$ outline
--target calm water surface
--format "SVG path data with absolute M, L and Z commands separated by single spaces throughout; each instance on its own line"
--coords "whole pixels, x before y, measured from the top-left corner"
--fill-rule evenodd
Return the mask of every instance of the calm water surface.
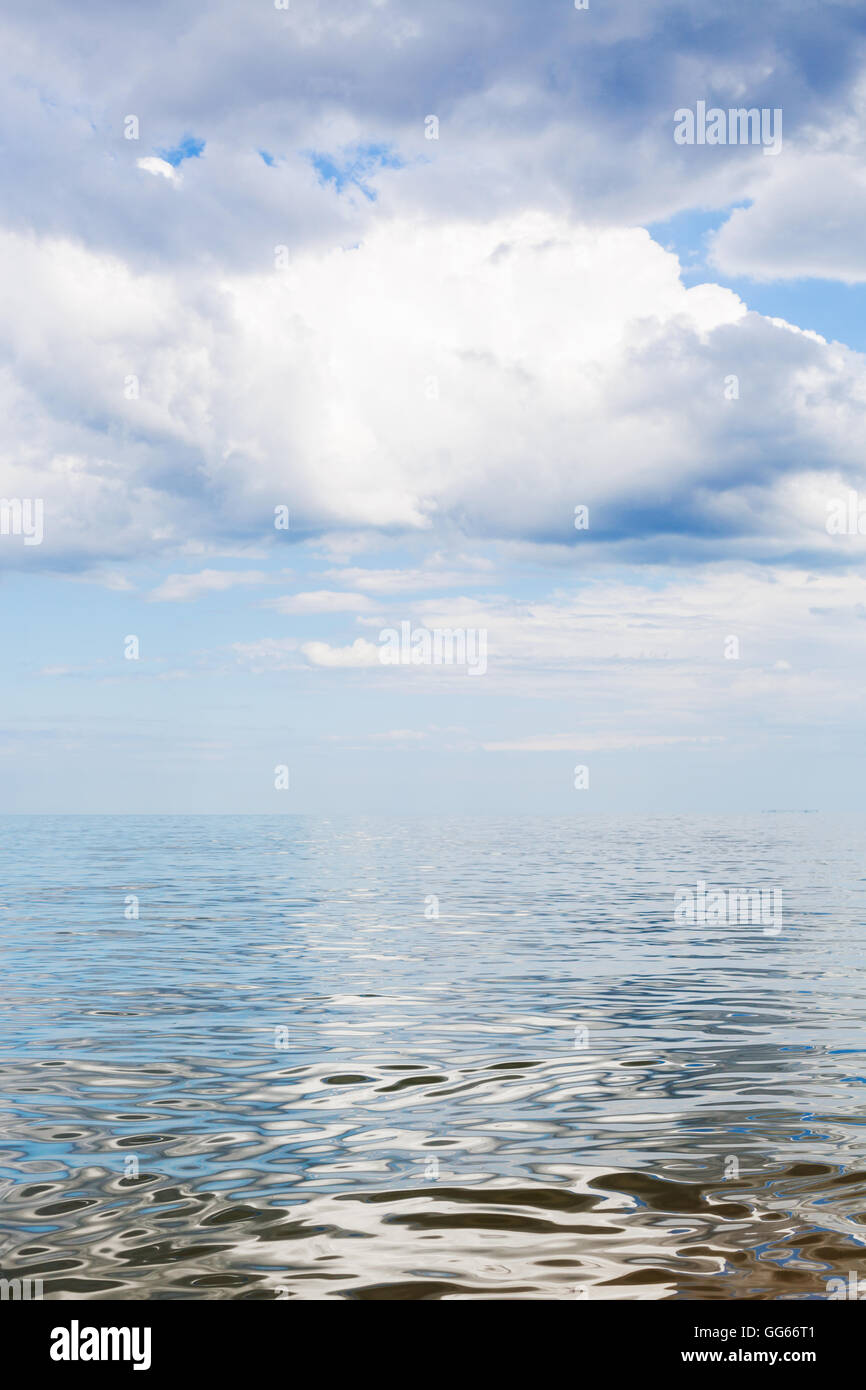
M 43 1278 L 46 1298 L 630 1299 L 827 1298 L 827 1279 L 853 1271 L 866 1280 L 866 963 L 863 950 L 865 821 L 797 813 L 736 818 L 419 820 L 282 817 L 13 817 L 0 819 L 0 1059 L 0 1273 Z M 717 888 L 782 888 L 783 926 L 676 924 L 673 893 L 702 879 Z

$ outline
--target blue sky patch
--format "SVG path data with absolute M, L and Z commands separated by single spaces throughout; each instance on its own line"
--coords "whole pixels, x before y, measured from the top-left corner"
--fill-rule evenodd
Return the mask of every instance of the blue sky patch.
M 310 151 L 304 152 L 317 173 L 322 184 L 332 183 L 338 193 L 342 193 L 347 186 L 354 185 L 371 201 L 376 201 L 376 191 L 367 185 L 366 179 L 380 168 L 402 169 L 406 162 L 386 143 L 354 146 L 334 156 L 322 152 Z
M 178 167 L 186 159 L 201 157 L 206 145 L 205 141 L 189 135 L 183 137 L 176 147 L 165 149 L 157 149 L 156 154 L 174 167 Z

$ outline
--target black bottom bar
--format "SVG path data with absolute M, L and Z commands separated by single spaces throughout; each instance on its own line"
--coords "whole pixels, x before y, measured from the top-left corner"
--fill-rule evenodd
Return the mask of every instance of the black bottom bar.
M 228 1375 L 264 1375 L 266 1366 L 290 1368 L 302 1352 L 305 1362 L 318 1354 L 309 1319 L 322 1317 L 325 1336 L 318 1349 L 324 1371 L 333 1377 L 335 1349 L 344 1352 L 358 1371 L 360 1348 L 369 1371 L 393 1366 L 393 1355 L 402 1327 L 390 1318 L 380 1354 L 369 1339 L 369 1317 L 361 1324 L 337 1310 L 313 1312 L 312 1308 L 241 1299 L 204 1302 L 160 1301 L 77 1302 L 69 1300 L 0 1303 L 7 1349 L 14 1344 L 24 1369 L 62 1378 L 111 1374 L 164 1377 L 168 1373 L 214 1374 L 222 1384 Z M 865 1318 L 858 1308 L 823 1300 L 734 1302 L 598 1302 L 575 1298 L 564 1308 L 528 1315 L 522 1330 L 511 1307 L 507 1325 L 458 1312 L 458 1324 L 435 1325 L 438 1333 L 456 1326 L 465 1334 L 483 1339 L 487 1373 L 492 1356 L 510 1357 L 515 1349 L 515 1333 L 522 1354 L 546 1359 L 552 1352 L 550 1334 L 555 1331 L 567 1362 L 586 1369 L 596 1364 L 610 1372 L 668 1375 L 672 1370 L 698 1380 L 709 1369 L 736 1374 L 742 1369 L 760 1369 L 772 1382 L 790 1372 L 828 1374 L 859 1363 Z M 451 1340 L 441 1342 L 450 1376 L 455 1373 Z M 435 1352 L 425 1340 L 424 1365 L 429 1372 L 436 1368 Z M 434 1326 L 424 1320 L 420 1335 L 429 1335 Z

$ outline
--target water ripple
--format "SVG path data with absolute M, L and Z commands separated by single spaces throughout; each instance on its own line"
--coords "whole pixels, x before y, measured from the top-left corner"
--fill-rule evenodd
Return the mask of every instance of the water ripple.
M 864 1147 L 863 821 L 782 815 L 736 819 L 413 821 L 245 817 L 13 817 L 1 820 L 3 867 L 0 925 L 4 988 L 0 1009 L 0 1268 L 6 1277 L 42 1277 L 46 1296 L 74 1298 L 825 1298 L 830 1276 L 866 1271 L 866 1153 Z M 673 891 L 700 879 L 731 887 L 781 886 L 785 926 L 776 937 L 749 925 L 688 927 L 673 922 Z M 440 916 L 424 916 L 433 894 Z M 124 915 L 134 894 L 140 916 Z

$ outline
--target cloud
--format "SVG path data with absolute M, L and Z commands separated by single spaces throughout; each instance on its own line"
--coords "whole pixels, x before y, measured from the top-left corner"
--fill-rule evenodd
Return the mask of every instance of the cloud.
M 310 642 L 302 645 L 301 649 L 310 664 L 314 666 L 332 668 L 348 668 L 381 667 L 380 647 L 364 639 L 358 638 L 349 647 L 334 647 L 322 641 Z
M 487 742 L 482 745 L 486 751 L 553 752 L 578 752 L 615 751 L 637 748 L 658 748 L 671 745 L 720 742 L 721 736 L 689 736 L 628 734 L 588 735 L 576 734 L 533 735 L 497 742 Z
M 481 680 L 467 681 L 462 667 L 390 667 L 379 677 L 360 671 L 356 679 L 397 690 L 449 694 L 559 701 L 582 712 L 581 722 L 560 722 L 546 735 L 486 727 L 484 743 L 519 745 L 527 751 L 557 750 L 603 738 L 605 747 L 619 747 L 617 740 L 726 737 L 747 725 L 764 729 L 814 723 L 817 708 L 824 719 L 841 720 L 856 717 L 861 683 L 860 627 L 866 620 L 866 581 L 860 573 L 823 573 L 766 566 L 725 564 L 688 571 L 645 566 L 626 581 L 609 573 L 531 601 L 514 597 L 430 599 L 412 605 L 416 627 L 484 630 L 487 634 L 487 671 Z
M 122 592 L 130 592 L 134 590 L 134 586 L 127 576 L 119 571 L 107 571 L 95 569 L 84 573 L 68 575 L 67 577 L 71 582 L 93 584 L 111 591 Z
M 440 538 L 529 540 L 633 559 L 710 559 L 716 556 L 841 558 L 825 536 L 823 511 L 802 501 L 824 473 L 853 486 L 866 478 L 866 362 L 857 354 L 748 311 L 735 295 L 715 285 L 683 286 L 677 261 L 638 229 L 594 230 L 539 213 L 509 221 L 420 227 L 382 221 L 358 249 L 299 254 L 286 270 L 223 278 L 147 275 L 68 243 L 0 236 L 0 302 L 9 370 L 0 385 L 0 402 L 16 444 L 0 456 L 1 495 L 45 498 L 46 540 L 9 558 L 16 565 L 75 565 L 182 553 L 199 544 L 274 543 L 274 506 L 288 505 L 296 536 L 339 531 Z M 590 530 L 575 533 L 574 509 L 589 506 Z M 735 377 L 739 396 L 725 396 Z
M 793 772 L 861 714 L 865 538 L 826 532 L 827 502 L 866 489 L 866 357 L 749 308 L 745 296 L 693 280 L 643 229 L 681 213 L 688 258 L 703 227 L 728 217 L 710 243 L 718 275 L 863 279 L 865 28 L 860 7 L 732 0 L 723 13 L 670 0 L 623 0 L 579 13 L 567 0 L 438 0 L 333 0 L 289 6 L 153 0 L 144 26 L 135 7 L 50 3 L 8 8 L 0 23 L 10 81 L 0 85 L 0 122 L 7 131 L 0 244 L 1 496 L 45 502 L 44 544 L 0 537 L 11 599 L 24 569 L 61 575 L 54 625 L 9 676 L 23 682 L 53 671 L 89 770 L 108 746 L 110 797 L 122 748 L 152 768 L 151 741 L 193 766 L 187 716 L 224 720 L 211 692 L 214 671 L 225 679 L 232 738 L 240 780 L 274 764 L 268 746 L 285 722 L 285 687 L 299 688 L 297 740 L 322 745 L 321 728 L 340 729 L 341 747 L 414 750 L 433 767 L 448 747 L 551 754 L 523 771 L 560 776 L 583 750 L 656 750 L 691 775 L 690 763 L 778 735 Z M 490 640 L 483 679 L 445 668 L 381 668 L 377 630 L 411 618 L 416 626 L 484 629 Z M 751 147 L 681 147 L 673 139 L 675 109 L 706 105 L 782 108 L 786 143 L 776 160 Z M 221 620 L 216 651 L 195 650 L 189 673 L 157 654 L 189 639 L 188 617 L 170 606 L 212 595 Z M 104 631 L 148 597 L 151 634 L 140 670 L 105 645 Z M 200 680 L 199 698 L 152 704 L 157 681 Z M 508 757 L 486 762 L 492 788 L 504 767 L 524 784 Z M 243 713 L 250 673 L 263 675 L 249 719 Z M 368 706 L 384 734 L 358 732 Z M 299 561 L 290 583 L 278 566 L 289 553 Z M 291 512 L 291 531 L 274 529 L 279 506 Z M 575 508 L 589 508 L 589 529 L 575 529 Z M 39 784 L 26 766 L 11 788 Z M 449 718 L 472 726 L 449 742 Z M 69 579 L 92 582 L 86 604 Z
M 271 580 L 271 576 L 259 571 L 227 571 L 205 570 L 198 573 L 169 575 L 149 596 L 151 601 L 172 602 L 183 602 L 194 601 L 206 593 L 226 591 L 234 587 L 265 584 Z
M 285 614 L 310 615 L 329 613 L 352 612 L 360 613 L 368 611 L 372 606 L 369 599 L 357 593 L 320 590 L 290 595 L 268 601 L 267 606 Z
M 176 184 L 180 183 L 182 178 L 174 164 L 156 156 L 147 156 L 137 159 L 137 167 L 156 176 L 160 176 Z
M 369 735 L 370 740 L 374 742 L 397 743 L 403 744 L 424 742 L 430 738 L 430 731 L 424 731 L 405 729 L 395 729 L 384 732 Z
M 377 595 L 397 595 L 411 593 L 428 593 L 440 589 L 459 588 L 490 583 L 491 563 L 475 560 L 476 568 L 467 567 L 460 570 L 437 569 L 434 563 L 422 568 L 410 568 L 381 570 L 356 567 L 331 570 L 327 572 L 327 577 Z
M 454 742 L 455 736 L 465 736 L 467 732 L 463 726 L 444 726 L 431 725 L 426 729 L 395 729 L 379 732 L 340 734 L 330 734 L 325 737 L 325 741 L 331 743 L 348 743 L 357 748 L 373 745 L 393 747 L 398 750 L 427 744 L 438 735 L 437 747 L 452 748 L 459 747 L 464 749 L 473 746 L 465 737 L 461 737 L 459 742 Z M 442 742 L 442 738 L 452 741 Z
M 821 277 L 851 284 L 866 282 L 866 240 L 862 234 L 866 216 L 866 171 L 863 166 L 863 156 L 817 153 L 798 158 L 793 152 L 752 206 L 735 210 L 725 224 L 710 239 L 710 262 L 724 273 L 764 280 L 804 277 Z
M 145 33 L 133 9 L 117 8 L 107 26 L 104 5 L 52 7 L 50 24 L 26 6 L 3 16 L 3 48 L 19 79 L 4 86 L 0 116 L 18 138 L 5 156 L 9 176 L 6 217 L 41 234 L 55 232 L 61 217 L 71 235 L 138 263 L 196 264 L 203 248 L 224 268 L 248 267 L 281 239 L 297 248 L 362 239 L 374 208 L 418 222 L 443 217 L 503 219 L 530 205 L 599 223 L 655 221 L 687 206 L 727 207 L 746 182 L 760 184 L 770 160 L 750 160 L 751 150 L 677 147 L 672 140 L 673 110 L 704 98 L 709 104 L 783 107 L 787 138 L 811 126 L 830 127 L 848 112 L 863 54 L 862 24 L 857 5 L 792 9 L 790 0 L 730 0 L 722 27 L 711 12 L 687 12 L 674 0 L 627 0 L 582 14 L 565 0 L 526 5 L 523 0 L 443 0 L 425 10 L 412 0 L 332 0 L 328 5 L 246 6 L 235 0 L 202 10 L 195 0 L 156 1 Z M 207 159 L 186 159 L 184 193 L 170 210 L 134 169 L 142 147 L 172 156 L 207 138 Z M 123 138 L 127 113 L 140 117 L 141 141 Z M 432 112 L 440 122 L 439 140 L 427 140 L 424 120 Z M 177 143 L 179 133 L 195 129 L 199 140 Z
M 764 281 L 810 277 L 856 284 L 866 282 L 866 252 L 862 231 L 866 210 L 866 142 L 863 132 L 866 115 L 866 75 L 861 68 L 845 107 L 829 109 L 821 120 L 814 119 L 784 151 L 761 184 L 753 188 L 749 206 L 737 208 L 709 241 L 710 263 L 728 275 L 747 276 Z
M 232 643 L 231 649 L 239 664 L 247 668 L 255 675 L 273 671 L 294 669 L 300 664 L 295 656 L 298 646 L 297 641 L 291 638 L 273 639 L 268 638 L 249 642 Z

